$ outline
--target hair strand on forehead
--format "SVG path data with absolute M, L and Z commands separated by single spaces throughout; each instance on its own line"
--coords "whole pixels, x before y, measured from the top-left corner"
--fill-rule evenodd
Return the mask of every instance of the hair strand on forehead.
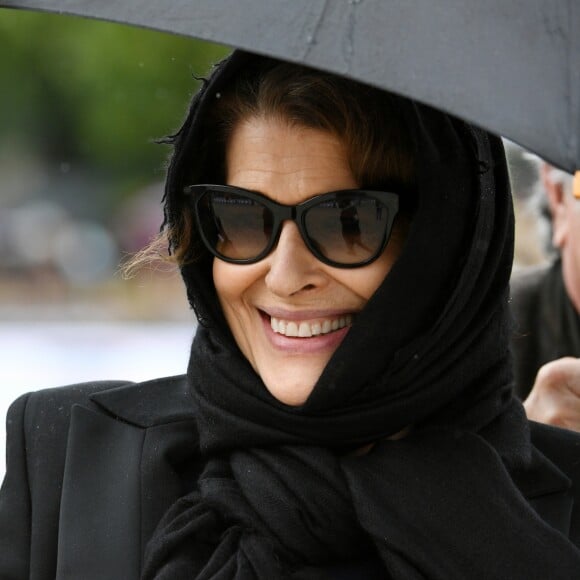
M 213 94 L 209 93 L 211 82 L 205 85 L 206 94 L 196 96 L 196 103 L 203 102 L 202 111 L 197 115 L 194 134 L 190 136 L 187 122 L 174 140 L 173 177 L 166 189 L 180 193 L 185 186 L 197 183 L 225 184 L 226 178 L 226 151 L 233 131 L 244 121 L 254 118 L 273 118 L 297 126 L 332 133 L 344 143 L 351 172 L 361 188 L 376 190 L 394 190 L 401 192 L 398 222 L 406 230 L 416 201 L 414 197 L 416 174 L 413 145 L 405 127 L 399 99 L 388 93 L 345 78 L 298 65 L 260 58 L 228 79 L 228 83 Z M 182 199 L 180 207 L 173 205 L 164 225 L 171 254 L 179 264 L 194 260 L 204 251 L 192 221 L 187 201 L 174 194 L 173 198 Z

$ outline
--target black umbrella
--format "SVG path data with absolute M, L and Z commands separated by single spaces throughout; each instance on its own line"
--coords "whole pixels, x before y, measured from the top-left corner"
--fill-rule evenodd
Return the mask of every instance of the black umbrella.
M 580 168 L 580 0 L 343 0 L 121 0 L 0 0 L 0 6 L 61 12 L 142 26 L 221 43 L 338 73 L 427 103 L 509 138 L 571 173 Z

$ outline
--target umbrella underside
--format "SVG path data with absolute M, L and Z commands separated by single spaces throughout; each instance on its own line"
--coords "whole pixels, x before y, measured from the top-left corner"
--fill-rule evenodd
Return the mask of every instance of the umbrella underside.
M 510 139 L 569 172 L 580 169 L 580 35 L 573 24 L 580 22 L 580 3 L 573 0 L 552 0 L 549 5 L 543 0 L 488 0 L 484 3 L 477 0 L 342 0 L 334 2 L 320 0 L 165 0 L 0 0 L 0 7 L 33 9 L 88 17 L 146 27 L 228 45 L 337 73 L 426 103 Z

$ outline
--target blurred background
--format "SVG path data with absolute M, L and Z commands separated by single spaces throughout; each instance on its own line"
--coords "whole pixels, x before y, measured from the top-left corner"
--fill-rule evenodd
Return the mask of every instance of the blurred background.
M 154 142 L 179 128 L 192 94 L 211 65 L 229 52 L 224 47 L 143 29 L 64 16 L 2 9 L 0 18 L 0 270 L 0 477 L 4 468 L 4 419 L 9 403 L 22 392 L 81 381 L 107 378 L 141 380 L 185 372 L 195 321 L 174 268 L 161 261 L 126 281 L 118 272 L 119 262 L 145 245 L 158 231 L 162 221 L 161 202 L 164 173 L 169 148 Z
M 175 269 L 161 261 L 126 281 L 118 274 L 119 262 L 144 246 L 158 231 L 162 220 L 161 197 L 168 147 L 154 142 L 178 129 L 192 94 L 212 64 L 227 54 L 226 48 L 176 36 L 114 24 L 56 15 L 1 9 L 0 14 L 0 284 L 0 415 L 2 422 L 9 404 L 21 392 L 93 379 L 140 380 L 185 372 L 195 322 Z M 533 157 L 507 141 L 518 218 L 517 267 L 546 260 L 542 208 L 536 200 L 537 164 Z M 4 449 L 4 428 L 0 430 L 0 449 Z M 0 451 L 0 477 L 5 465 Z

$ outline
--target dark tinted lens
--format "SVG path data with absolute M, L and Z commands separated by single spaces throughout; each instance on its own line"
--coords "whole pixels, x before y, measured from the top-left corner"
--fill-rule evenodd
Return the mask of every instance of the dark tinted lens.
M 271 212 L 265 207 L 259 203 L 242 195 L 210 191 L 205 193 L 200 202 L 199 211 L 205 236 L 219 254 L 229 259 L 250 259 L 255 257 L 265 250 L 271 237 L 273 221 Z
M 366 261 L 375 255 L 383 244 L 389 222 L 389 212 L 387 207 L 379 201 L 374 199 L 354 194 L 324 200 L 319 204 L 309 209 L 305 216 L 305 226 L 310 240 L 323 256 L 332 261 L 342 264 L 354 264 Z

